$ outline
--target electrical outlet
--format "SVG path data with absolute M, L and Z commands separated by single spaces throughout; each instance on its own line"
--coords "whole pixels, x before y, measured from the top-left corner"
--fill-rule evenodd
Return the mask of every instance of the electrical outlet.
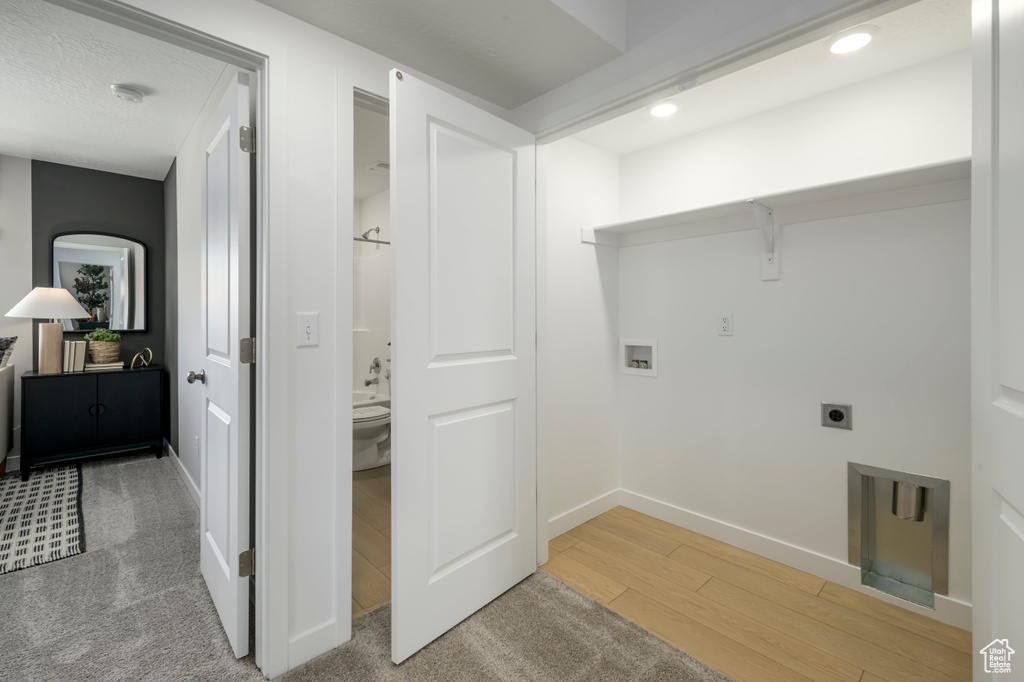
M 719 323 L 718 334 L 721 336 L 733 336 L 733 314 L 722 314 L 719 319 Z
M 821 403 L 821 425 L 825 427 L 852 430 L 852 415 L 853 409 L 851 404 Z
M 200 440 L 199 436 L 195 436 L 194 443 L 195 451 L 197 455 L 200 453 Z

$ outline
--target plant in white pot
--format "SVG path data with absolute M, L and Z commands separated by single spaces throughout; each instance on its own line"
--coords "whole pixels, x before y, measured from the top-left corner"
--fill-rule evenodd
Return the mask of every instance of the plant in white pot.
M 95 364 L 111 363 L 117 361 L 120 353 L 121 335 L 115 332 L 100 328 L 86 334 L 84 338 L 89 342 L 89 354 L 91 362 Z

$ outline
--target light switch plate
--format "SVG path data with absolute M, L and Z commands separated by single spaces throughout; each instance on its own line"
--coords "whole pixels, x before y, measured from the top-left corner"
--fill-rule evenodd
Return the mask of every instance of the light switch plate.
M 297 325 L 296 330 L 297 338 L 296 343 L 297 347 L 314 347 L 319 345 L 318 332 L 318 327 L 319 313 L 297 313 L 296 316 Z

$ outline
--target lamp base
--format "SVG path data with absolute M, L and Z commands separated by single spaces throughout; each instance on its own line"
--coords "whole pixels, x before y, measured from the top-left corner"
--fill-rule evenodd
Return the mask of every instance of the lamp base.
M 51 374 L 62 373 L 63 369 L 62 359 L 63 323 L 39 323 L 38 374 Z

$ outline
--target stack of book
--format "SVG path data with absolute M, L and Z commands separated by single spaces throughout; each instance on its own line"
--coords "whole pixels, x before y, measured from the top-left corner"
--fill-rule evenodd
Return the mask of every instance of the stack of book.
M 124 368 L 124 361 L 117 361 L 119 362 L 105 363 L 86 363 L 84 367 L 84 371 L 97 371 L 120 370 Z
M 86 351 L 87 345 L 85 341 L 64 341 L 63 362 L 63 372 L 80 372 L 84 370 L 86 363 Z

